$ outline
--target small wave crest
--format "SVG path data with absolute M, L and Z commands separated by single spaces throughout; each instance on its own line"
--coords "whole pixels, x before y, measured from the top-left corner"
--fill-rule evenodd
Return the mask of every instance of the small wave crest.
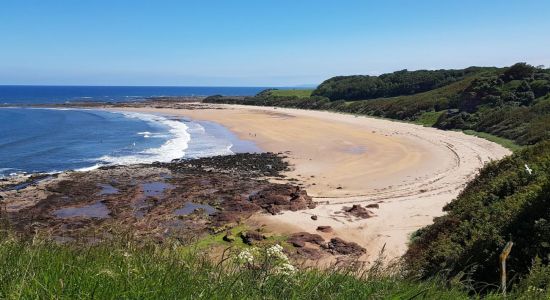
M 157 148 L 149 148 L 131 155 L 117 156 L 108 155 L 100 157 L 98 160 L 103 164 L 112 165 L 116 164 L 121 165 L 141 163 L 164 162 L 169 162 L 174 159 L 185 157 L 185 151 L 192 136 L 188 133 L 188 127 L 182 122 L 175 120 L 171 120 L 165 117 L 154 115 L 141 113 L 127 112 L 118 112 L 128 118 L 136 118 L 145 121 L 154 125 L 160 125 L 163 127 L 168 128 L 169 138 L 164 144 Z M 166 134 L 155 135 L 150 132 L 139 132 L 144 138 L 153 136 L 160 137 L 167 137 Z M 99 166 L 94 166 L 93 169 Z
M 198 123 L 194 122 L 188 122 L 189 127 L 188 131 L 193 138 L 189 146 L 187 153 L 187 157 L 194 158 L 208 157 L 222 155 L 230 155 L 235 153 L 231 150 L 234 145 L 228 139 L 217 137 L 213 134 L 215 131 L 208 131 L 205 127 Z

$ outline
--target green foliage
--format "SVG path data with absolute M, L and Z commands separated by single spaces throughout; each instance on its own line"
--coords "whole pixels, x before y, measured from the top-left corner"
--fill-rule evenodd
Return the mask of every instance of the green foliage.
M 532 66 L 525 63 L 517 63 L 507 69 L 503 74 L 503 79 L 507 81 L 516 80 L 520 80 L 525 79 L 532 78 L 535 72 L 536 68 Z
M 521 145 L 530 145 L 550 138 L 550 95 L 531 101 L 530 106 L 509 105 L 505 105 L 501 107 L 487 107 L 480 109 L 474 113 L 463 112 L 457 113 L 448 112 L 442 115 L 434 126 L 444 129 L 469 129 L 481 132 L 485 132 L 497 136 L 512 140 Z
M 523 149 L 523 146 L 517 145 L 514 141 L 500 137 L 487 133 L 483 132 L 479 132 L 471 130 L 464 130 L 464 133 L 471 135 L 477 136 L 501 145 L 502 146 L 514 152 Z
M 470 183 L 458 198 L 445 207 L 446 215 L 435 219 L 434 224 L 422 229 L 416 236 L 407 253 L 406 258 L 411 270 L 419 271 L 420 275 L 428 277 L 435 272 L 447 271 L 449 277 L 458 276 L 464 272 L 470 274 L 477 282 L 499 283 L 498 256 L 507 241 L 512 240 L 515 244 L 508 262 L 511 277 L 517 280 L 529 274 L 529 268 L 537 257 L 541 258 L 541 263 L 548 266 L 550 254 L 550 141 L 545 141 L 516 153 L 512 156 L 486 166 L 477 178 Z M 526 169 L 525 163 L 534 171 L 531 175 Z
M 441 87 L 460 80 L 469 75 L 479 72 L 482 68 L 472 67 L 467 69 L 457 70 L 424 70 L 412 71 L 404 70 L 391 73 L 383 74 L 379 76 L 357 75 L 351 76 L 340 76 L 334 77 L 325 81 L 314 91 L 312 95 L 326 97 L 332 100 L 363 100 L 386 97 L 391 97 L 403 95 L 410 95 L 428 91 Z
M 102 244 L 77 248 L 70 245 L 58 245 L 40 242 L 26 242 L 4 237 L 0 244 L 0 298 L 5 299 L 192 299 L 200 298 L 209 299 L 410 299 L 414 298 L 431 299 L 468 299 L 468 294 L 458 288 L 448 288 L 437 279 L 420 282 L 389 274 L 383 275 L 352 269 L 333 268 L 329 270 L 305 269 L 292 275 L 275 273 L 270 268 L 271 264 L 262 264 L 262 268 L 248 268 L 235 263 L 233 259 L 214 261 L 201 254 L 183 254 L 179 247 L 174 244 L 137 246 L 131 243 Z M 238 254 L 230 251 L 225 253 L 226 257 Z
M 286 90 L 272 89 L 274 90 L 270 90 L 269 95 L 283 97 L 291 97 L 295 96 L 301 98 L 305 98 L 310 97 L 313 91 L 312 89 L 292 89 Z
M 414 123 L 425 126 L 430 127 L 431 127 L 436 123 L 439 118 L 444 112 L 445 111 L 428 111 L 430 112 L 425 112 L 420 115 L 414 122 Z

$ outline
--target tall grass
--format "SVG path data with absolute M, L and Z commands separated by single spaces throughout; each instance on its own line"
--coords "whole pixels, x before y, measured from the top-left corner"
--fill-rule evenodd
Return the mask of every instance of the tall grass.
M 469 135 L 473 135 L 490 141 L 499 144 L 504 147 L 514 152 L 520 150 L 524 148 L 524 146 L 519 145 L 512 140 L 501 137 L 484 132 L 480 132 L 472 130 L 464 130 L 463 132 Z
M 192 298 L 218 299 L 465 299 L 470 296 L 464 291 L 457 288 L 448 288 L 441 281 L 433 280 L 420 282 L 404 279 L 397 274 L 377 275 L 352 269 L 345 269 L 325 271 L 310 269 L 300 271 L 290 277 L 270 274 L 267 270 L 242 268 L 230 259 L 211 260 L 205 252 L 191 253 L 176 245 L 139 245 L 131 242 L 123 243 L 105 243 L 93 246 L 80 247 L 39 241 L 23 241 L 12 238 L 5 238 L 0 244 L 0 299 L 159 299 Z

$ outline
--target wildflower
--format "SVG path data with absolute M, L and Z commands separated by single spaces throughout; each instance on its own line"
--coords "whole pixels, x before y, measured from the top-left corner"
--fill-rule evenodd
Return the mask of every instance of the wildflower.
M 254 261 L 254 257 L 250 250 L 246 249 L 242 251 L 237 255 L 237 261 L 243 264 L 248 263 L 248 264 L 252 264 Z
M 286 263 L 284 263 L 279 266 L 275 268 L 275 272 L 278 274 L 286 276 L 290 276 L 295 274 L 297 270 L 292 264 Z
M 284 263 L 288 263 L 289 260 L 285 253 L 283 251 L 283 247 L 278 244 L 276 244 L 267 249 L 266 252 L 267 256 L 271 258 L 274 258 Z

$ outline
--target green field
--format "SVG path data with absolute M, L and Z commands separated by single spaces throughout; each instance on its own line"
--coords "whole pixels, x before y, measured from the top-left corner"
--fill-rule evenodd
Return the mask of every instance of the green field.
M 496 136 L 488 133 L 475 131 L 473 130 L 464 130 L 463 132 L 469 135 L 473 135 L 478 137 L 483 138 L 492 142 L 499 144 L 504 147 L 514 152 L 522 149 L 524 147 L 522 146 L 517 144 L 513 141 L 508 139 Z
M 313 91 L 313 89 L 293 89 L 289 90 L 273 90 L 269 93 L 274 96 L 290 97 L 294 96 L 302 98 L 306 98 L 311 96 L 311 94 Z

